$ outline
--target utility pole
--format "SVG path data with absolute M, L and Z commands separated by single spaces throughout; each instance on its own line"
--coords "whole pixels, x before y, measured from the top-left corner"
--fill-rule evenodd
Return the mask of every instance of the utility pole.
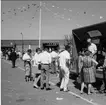
M 23 33 L 21 31 L 22 39 L 22 55 L 24 51 L 24 47 L 23 38 Z
M 39 49 L 41 46 L 41 15 L 42 9 L 41 11 L 42 2 L 40 0 L 40 9 L 39 13 L 40 11 L 39 16 Z

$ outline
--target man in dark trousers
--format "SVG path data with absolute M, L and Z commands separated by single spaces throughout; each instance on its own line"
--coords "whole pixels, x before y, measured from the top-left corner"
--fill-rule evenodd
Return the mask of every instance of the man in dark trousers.
M 17 53 L 16 55 L 15 49 L 12 49 L 12 51 L 10 55 L 10 58 L 12 62 L 12 68 L 15 68 L 15 64 L 17 57 Z

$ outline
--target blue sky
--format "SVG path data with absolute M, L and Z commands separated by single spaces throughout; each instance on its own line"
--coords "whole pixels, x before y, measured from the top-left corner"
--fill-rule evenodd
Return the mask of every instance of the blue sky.
M 41 38 L 44 39 L 64 39 L 64 35 L 71 35 L 72 29 L 73 29 L 89 25 L 101 22 L 106 21 L 106 1 L 43 1 L 42 4 L 42 31 Z M 1 25 L 1 39 L 22 39 L 21 32 L 23 33 L 24 39 L 38 39 L 39 35 L 39 9 L 37 9 L 37 6 L 39 6 L 39 1 L 2 1 L 1 4 L 1 16 L 2 20 Z M 21 10 L 23 10 L 26 9 L 26 11 L 21 12 Z M 30 7 L 28 10 L 28 5 L 30 5 Z M 36 4 L 36 6 L 31 5 L 33 4 Z

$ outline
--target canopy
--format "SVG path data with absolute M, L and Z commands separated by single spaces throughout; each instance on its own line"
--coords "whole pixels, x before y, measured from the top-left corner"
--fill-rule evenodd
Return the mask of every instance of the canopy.
M 105 30 L 106 26 L 106 22 L 101 22 L 103 23 L 100 23 L 88 26 L 80 28 L 74 29 L 72 31 L 73 36 L 75 43 L 74 42 L 77 51 L 78 53 L 81 49 L 81 48 L 85 46 L 87 44 L 85 42 L 88 37 L 94 38 L 97 37 L 101 40 L 101 44 L 103 40 L 106 39 L 106 28 Z
M 101 22 L 103 23 L 100 23 L 92 25 L 79 28 L 75 29 L 72 30 L 72 34 L 75 35 L 77 35 L 75 36 L 79 39 L 77 40 L 83 41 L 87 36 L 86 37 L 87 32 L 90 36 L 90 37 L 94 37 L 92 36 L 94 35 L 98 34 L 96 35 L 101 34 L 99 35 L 106 38 L 106 22 Z M 95 31 L 94 32 L 94 30 L 95 30 Z M 91 31 L 91 32 L 90 33 L 90 31 Z

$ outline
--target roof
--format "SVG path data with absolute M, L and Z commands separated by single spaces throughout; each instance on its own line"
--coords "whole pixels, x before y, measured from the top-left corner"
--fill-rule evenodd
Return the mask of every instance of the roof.
M 12 48 L 14 46 L 8 45 L 1 45 L 2 49 L 3 47 L 7 47 Z
M 84 40 L 85 36 L 83 35 L 87 35 L 85 34 L 89 31 L 95 31 L 93 30 L 99 31 L 98 34 L 100 34 L 101 32 L 102 37 L 106 37 L 106 28 L 105 30 L 106 26 L 106 21 L 104 22 L 95 24 L 84 27 L 79 28 L 75 29 L 72 30 L 72 32 L 75 36 L 76 34 L 76 37 L 80 40 Z M 91 34 L 91 36 L 92 36 L 92 35 Z

